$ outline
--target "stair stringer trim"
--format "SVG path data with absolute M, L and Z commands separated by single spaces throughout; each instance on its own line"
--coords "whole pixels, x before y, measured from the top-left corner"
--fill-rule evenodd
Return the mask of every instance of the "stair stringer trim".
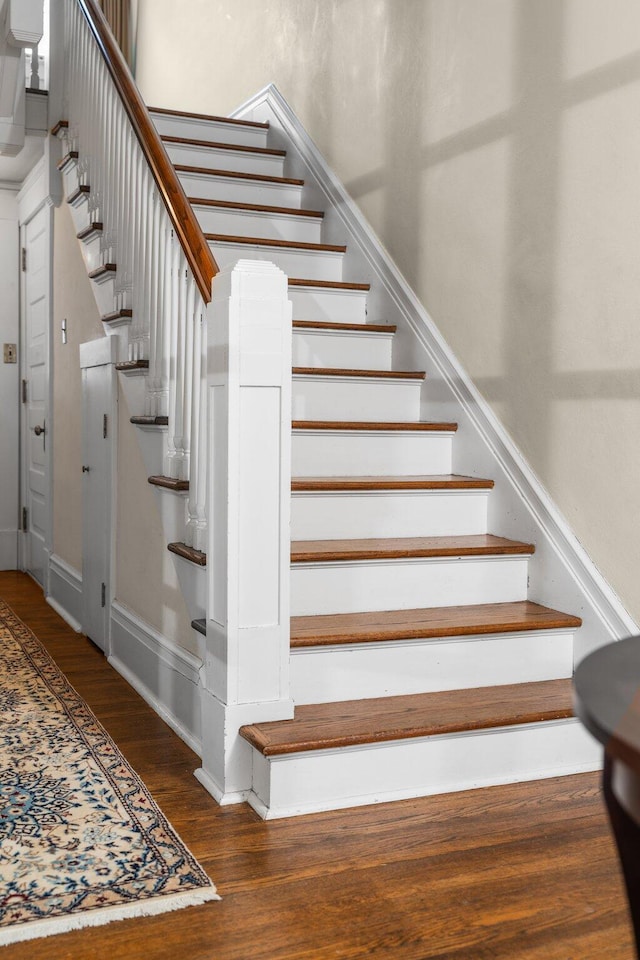
M 306 179 L 302 204 L 306 206 L 327 206 L 323 239 L 330 243 L 347 242 L 344 277 L 348 280 L 373 279 L 369 303 L 369 316 L 372 321 L 398 323 L 396 360 L 404 367 L 427 365 L 428 376 L 423 403 L 424 419 L 456 420 L 460 423 L 455 448 L 454 471 L 468 475 L 491 476 L 496 482 L 491 501 L 494 533 L 536 542 L 536 553 L 530 563 L 530 598 L 583 617 L 583 627 L 576 635 L 574 657 L 576 663 L 599 645 L 639 632 L 638 626 L 578 540 L 567 521 L 461 363 L 340 180 L 336 176 L 284 97 L 273 83 L 268 85 L 230 114 L 232 118 L 269 121 L 271 146 L 288 149 L 289 175 Z

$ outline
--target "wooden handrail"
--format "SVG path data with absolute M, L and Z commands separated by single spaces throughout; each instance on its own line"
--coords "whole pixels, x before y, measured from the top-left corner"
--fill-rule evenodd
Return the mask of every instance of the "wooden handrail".
M 205 303 L 211 302 L 211 281 L 218 271 L 218 267 L 204 235 L 155 127 L 123 55 L 116 42 L 105 16 L 95 0 L 77 0 L 104 59 L 153 175 L 176 233 Z

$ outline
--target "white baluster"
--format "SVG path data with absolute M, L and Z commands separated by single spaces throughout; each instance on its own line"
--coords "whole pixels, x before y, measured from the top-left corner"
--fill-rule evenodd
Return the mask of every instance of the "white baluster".
M 192 391 L 190 482 L 188 505 L 188 542 L 197 549 L 206 552 L 206 415 L 206 326 L 204 321 L 205 309 L 202 299 L 198 296 L 194 321 L 192 373 L 193 384 Z
M 167 323 L 168 359 L 169 363 L 168 378 L 169 389 L 168 398 L 168 418 L 167 455 L 165 474 L 170 477 L 178 478 L 180 474 L 177 465 L 179 457 L 180 439 L 176 437 L 177 423 L 180 412 L 177 386 L 179 381 L 178 372 L 179 350 L 179 311 L 180 303 L 179 290 L 180 286 L 179 269 L 180 260 L 178 246 L 172 232 L 170 252 L 169 289 Z
M 172 298 L 171 253 L 173 232 L 167 214 L 163 210 L 163 232 L 160 253 L 161 306 L 162 326 L 162 354 L 160 362 L 160 373 L 162 388 L 159 406 L 159 415 L 169 415 L 170 370 L 172 335 L 171 318 Z
M 30 63 L 30 71 L 31 69 L 29 85 L 30 88 L 36 90 L 40 89 L 39 64 L 38 47 L 37 45 L 31 48 Z
M 149 207 L 149 227 L 150 231 L 149 246 L 149 259 L 147 271 L 147 281 L 149 312 L 149 366 L 145 404 L 145 414 L 154 416 L 158 415 L 158 399 L 160 388 L 160 374 L 159 367 L 160 363 L 162 334 L 159 313 L 161 283 L 159 273 L 160 221 L 159 199 L 157 191 L 153 190 Z
M 194 385 L 193 363 L 194 318 L 196 294 L 196 286 L 192 275 L 185 267 L 185 311 L 184 334 L 184 375 L 183 398 L 183 429 L 182 433 L 184 442 L 183 479 L 190 479 L 190 465 L 192 433 L 191 429 L 192 417 L 192 397 Z

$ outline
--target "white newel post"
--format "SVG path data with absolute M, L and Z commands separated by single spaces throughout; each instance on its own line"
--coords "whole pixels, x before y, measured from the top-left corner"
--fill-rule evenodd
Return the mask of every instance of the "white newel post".
M 244 723 L 293 718 L 289 687 L 289 613 L 291 438 L 291 312 L 286 275 L 271 263 L 241 260 L 216 276 L 208 314 L 209 482 L 207 654 L 203 671 L 203 767 L 195 774 L 220 803 L 244 800 L 251 787 L 251 748 L 237 733 Z

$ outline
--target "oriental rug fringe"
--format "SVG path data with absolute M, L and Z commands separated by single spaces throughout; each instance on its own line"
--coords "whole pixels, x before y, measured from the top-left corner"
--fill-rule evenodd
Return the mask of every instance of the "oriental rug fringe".
M 152 915 L 219 898 L 211 881 L 175 833 L 146 788 L 82 698 L 73 689 L 33 632 L 0 600 L 0 946 L 127 918 Z

